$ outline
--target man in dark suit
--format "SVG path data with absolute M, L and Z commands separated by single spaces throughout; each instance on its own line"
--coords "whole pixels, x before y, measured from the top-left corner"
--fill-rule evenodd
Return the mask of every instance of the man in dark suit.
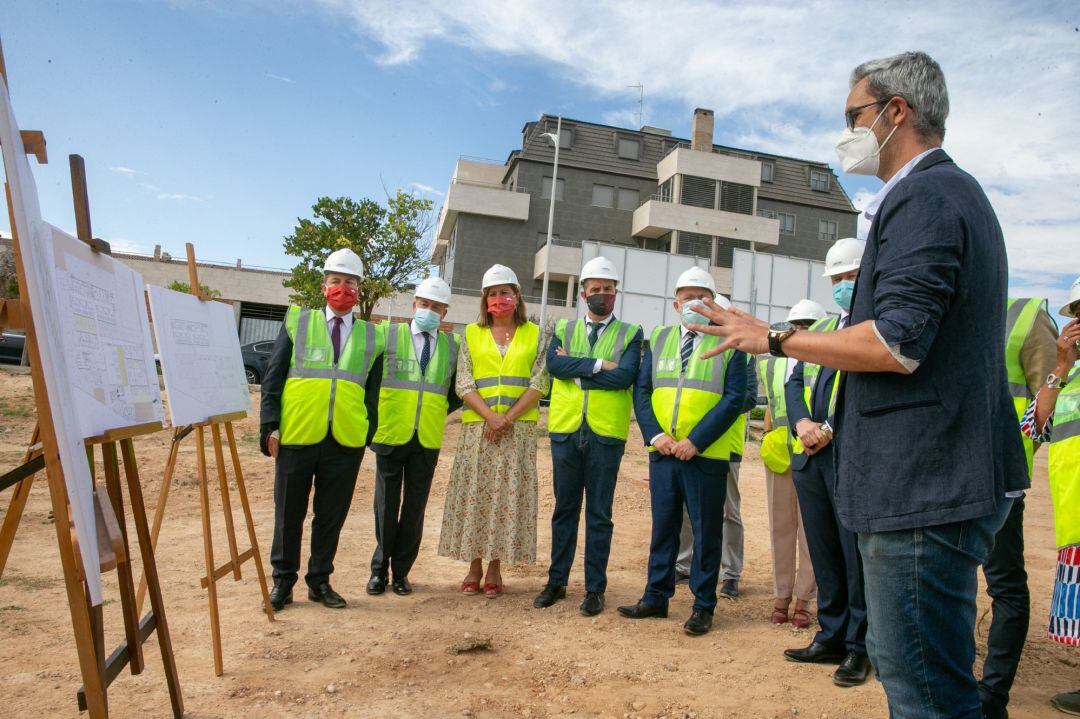
M 853 298 L 850 327 L 831 333 L 795 332 L 781 324 L 770 328 L 744 313 L 709 309 L 704 312 L 718 327 L 700 329 L 728 337 L 724 347 L 789 356 L 845 371 L 836 409 L 837 515 L 843 525 L 859 534 L 869 621 L 868 647 L 886 691 L 892 716 L 910 719 L 949 717 L 981 719 L 982 713 L 974 674 L 977 571 L 990 552 L 1015 496 L 1030 484 L 1016 413 L 1008 391 L 1004 349 L 1008 267 L 1002 233 L 990 203 L 975 179 L 958 168 L 941 148 L 949 101 L 941 68 L 924 53 L 906 53 L 862 64 L 853 71 L 845 111 L 848 127 L 838 148 L 845 171 L 875 175 L 887 183 L 866 209 L 872 223 Z

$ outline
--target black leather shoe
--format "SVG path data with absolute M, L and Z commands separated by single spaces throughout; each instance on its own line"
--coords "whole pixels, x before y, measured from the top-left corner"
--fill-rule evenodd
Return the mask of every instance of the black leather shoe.
M 784 651 L 784 656 L 790 661 L 806 663 L 827 663 L 838 664 L 845 659 L 847 654 L 844 650 L 830 647 L 813 641 L 809 646 L 799 649 L 789 649 Z
M 860 655 L 855 652 L 848 652 L 843 661 L 833 675 L 834 684 L 841 687 L 851 687 L 863 684 L 867 679 L 871 665 L 868 657 Z
M 600 592 L 587 592 L 584 600 L 579 607 L 581 615 L 588 617 L 596 616 L 603 611 L 605 604 L 604 597 L 604 593 Z
M 275 584 L 269 593 L 270 606 L 274 612 L 282 611 L 286 605 L 291 604 L 293 600 L 292 593 L 292 587 L 281 584 Z
M 328 583 L 324 582 L 316 588 L 309 588 L 308 596 L 311 601 L 318 602 L 329 608 L 345 608 L 346 602 L 339 594 L 334 591 Z
M 664 618 L 668 617 L 668 611 L 667 607 L 655 607 L 640 601 L 637 604 L 618 607 L 618 612 L 625 617 L 633 619 L 641 619 L 653 617 Z
M 392 588 L 395 594 L 401 596 L 405 596 L 412 593 L 412 588 L 411 584 L 405 576 L 400 578 L 394 578 L 392 582 Z
M 688 634 L 694 636 L 704 635 L 710 631 L 713 620 L 713 616 L 710 612 L 700 609 L 694 609 L 690 618 L 683 625 L 684 631 Z
M 565 587 L 546 584 L 541 591 L 535 598 L 533 603 L 534 607 L 540 609 L 549 607 L 566 596 L 566 591 Z
M 981 703 L 982 713 L 983 719 L 1008 719 L 1009 715 L 1006 707 L 1000 705 L 991 699 L 984 697 Z
M 366 592 L 370 595 L 376 596 L 384 593 L 387 583 L 387 577 L 373 574 L 368 581 L 366 588 Z
M 740 594 L 737 579 L 725 579 L 722 584 L 719 595 L 726 598 L 734 600 L 739 598 Z

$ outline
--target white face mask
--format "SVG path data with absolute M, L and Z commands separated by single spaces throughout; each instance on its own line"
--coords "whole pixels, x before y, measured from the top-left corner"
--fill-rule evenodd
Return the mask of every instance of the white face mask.
M 889 105 L 885 105 L 870 127 L 857 127 L 853 130 L 845 128 L 835 148 L 843 169 L 845 173 L 865 175 L 876 175 L 879 168 L 880 153 L 896 131 L 895 126 L 880 146 L 876 137 L 872 130 Z

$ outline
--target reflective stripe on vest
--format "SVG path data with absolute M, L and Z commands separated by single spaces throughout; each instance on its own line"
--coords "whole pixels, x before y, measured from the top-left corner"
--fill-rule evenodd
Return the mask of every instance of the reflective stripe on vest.
M 503 414 L 520 398 L 529 387 L 532 368 L 539 350 L 539 327 L 530 321 L 518 327 L 504 357 L 500 352 L 489 328 L 470 323 L 466 328 L 465 339 L 472 360 L 474 380 L 479 394 L 496 413 Z M 478 413 L 466 407 L 461 418 L 464 423 L 485 421 Z M 539 409 L 535 406 L 518 418 L 519 421 L 537 421 Z
M 628 438 L 632 401 L 632 389 L 610 390 L 603 389 L 583 390 L 573 379 L 553 379 L 549 415 L 549 432 L 570 433 L 579 429 L 583 416 L 590 429 L 598 435 L 624 440 Z M 590 348 L 584 319 L 572 322 L 562 319 L 556 324 L 556 333 L 570 357 L 600 359 L 618 363 L 626 350 L 627 345 L 638 331 L 638 326 L 613 319 L 610 324 L 600 335 L 594 347 Z
M 1055 405 L 1048 460 L 1049 478 L 1054 514 L 1056 544 L 1059 548 L 1080 543 L 1080 362 L 1074 366 L 1067 384 L 1060 393 Z
M 1008 377 L 1008 386 L 1019 421 L 1021 420 L 1032 398 L 1029 392 L 1026 376 L 1019 356 L 1038 315 L 1039 309 L 1046 309 L 1046 301 L 1037 299 L 1021 299 L 1009 298 L 1007 302 L 1005 359 Z M 1033 470 L 1034 443 L 1030 438 L 1022 434 L 1030 476 Z
M 651 374 L 653 387 L 651 404 L 654 415 L 663 430 L 677 441 L 687 438 L 694 427 L 722 399 L 725 381 L 725 372 L 734 350 L 729 350 L 715 358 L 701 360 L 701 354 L 719 345 L 722 340 L 712 335 L 703 335 L 691 356 L 684 374 L 681 362 L 681 338 L 678 326 L 656 327 L 651 335 L 652 361 Z M 728 430 L 712 444 L 705 448 L 698 448 L 700 455 L 708 458 L 728 460 L 732 454 L 741 452 L 745 425 L 736 420 Z
M 803 362 L 803 375 L 804 397 L 808 411 L 812 412 L 812 399 L 822 369 L 820 365 Z M 823 332 L 835 331 L 840 318 L 834 317 L 828 317 L 817 321 L 810 327 L 808 331 Z M 834 374 L 828 409 L 828 417 L 834 415 L 840 382 L 841 372 L 838 371 Z M 793 448 L 793 454 L 800 454 L 804 452 L 801 442 L 795 442 Z
M 448 405 L 447 397 L 456 368 L 458 341 L 456 335 L 440 331 L 434 334 L 435 344 L 425 373 L 421 374 L 419 361 L 416 357 L 412 332 L 408 325 L 399 323 L 383 324 L 387 338 L 379 400 L 379 421 L 373 443 L 398 446 L 408 443 L 415 432 L 422 446 L 437 450 L 442 444 Z
M 364 386 L 373 361 L 383 351 L 384 335 L 376 325 L 356 318 L 337 362 L 333 362 L 333 345 L 326 323 L 324 311 L 292 306 L 286 315 L 286 328 L 294 347 L 282 395 L 281 442 L 286 445 L 309 445 L 323 441 L 330 427 L 335 439 L 345 447 L 362 447 L 366 443 L 368 426 Z

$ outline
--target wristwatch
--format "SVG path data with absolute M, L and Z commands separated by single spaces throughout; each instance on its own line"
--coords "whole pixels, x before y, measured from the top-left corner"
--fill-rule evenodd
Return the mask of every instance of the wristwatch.
M 785 340 L 795 333 L 797 329 L 794 324 L 785 321 L 770 325 L 770 329 L 768 337 L 769 349 L 769 353 L 775 357 L 787 357 L 783 351 L 782 344 Z
M 1059 390 L 1065 387 L 1068 382 L 1067 377 L 1059 377 L 1055 374 L 1052 371 L 1048 376 L 1045 383 L 1048 390 Z

